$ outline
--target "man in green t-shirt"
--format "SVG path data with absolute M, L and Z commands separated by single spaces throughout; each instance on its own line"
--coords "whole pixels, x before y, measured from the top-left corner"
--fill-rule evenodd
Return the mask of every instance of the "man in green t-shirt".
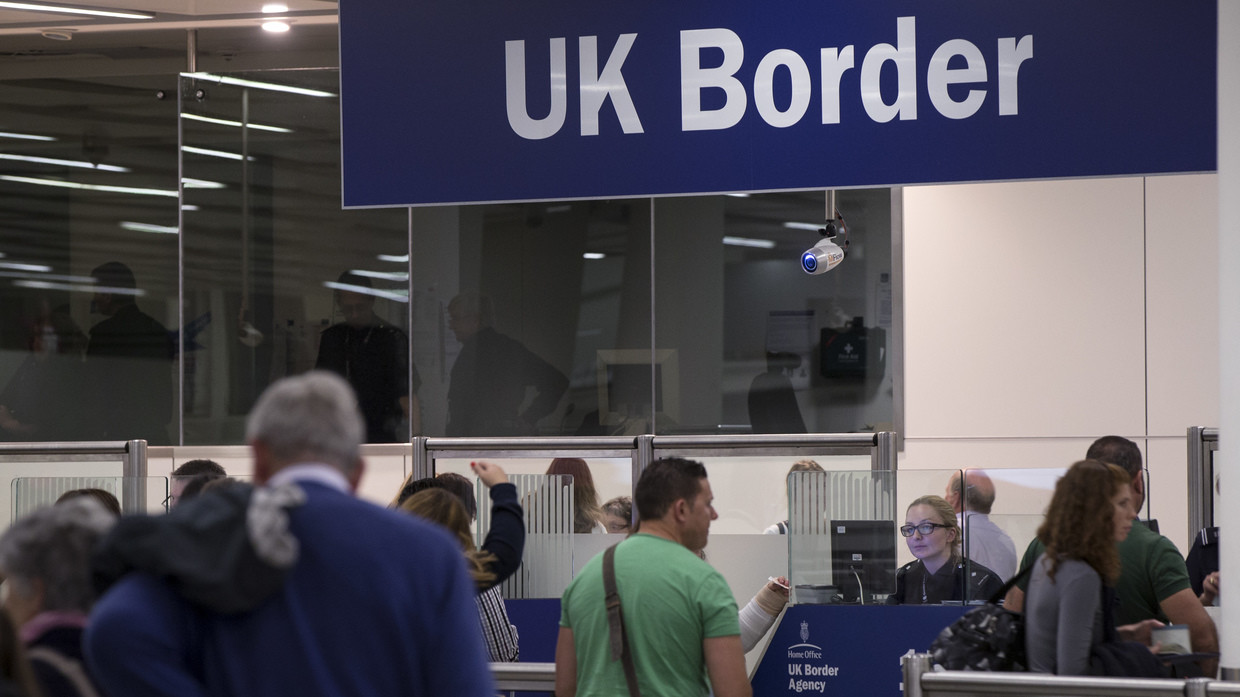
M 1125 638 L 1148 639 L 1149 621 L 1188 625 L 1193 652 L 1218 652 L 1218 640 L 1215 626 L 1192 590 L 1183 558 L 1172 542 L 1137 520 L 1128 536 L 1118 547 L 1122 571 L 1115 587 L 1119 602 L 1113 617 Z M 1139 511 L 1146 497 L 1141 453 L 1135 442 L 1119 436 L 1106 436 L 1093 442 L 1085 458 L 1118 465 L 1131 475 L 1134 507 Z M 1010 591 L 1005 601 L 1006 608 L 1019 612 L 1023 607 L 1027 578 Z M 1029 545 L 1020 564 L 1021 569 L 1031 566 L 1044 551 L 1041 541 L 1036 538 Z M 1203 672 L 1210 676 L 1214 675 L 1217 660 L 1201 661 Z
M 663 458 L 651 464 L 642 474 L 634 491 L 640 531 L 617 545 L 614 560 L 617 592 L 620 596 L 625 629 L 641 693 L 645 697 L 701 697 L 713 690 L 715 697 L 751 697 L 740 636 L 737 606 L 725 579 L 696 554 L 706 546 L 710 523 L 717 517 L 706 472 L 702 463 L 676 458 Z M 589 561 L 564 592 L 556 658 L 556 697 L 627 697 L 629 693 L 622 663 L 611 659 L 601 553 Z

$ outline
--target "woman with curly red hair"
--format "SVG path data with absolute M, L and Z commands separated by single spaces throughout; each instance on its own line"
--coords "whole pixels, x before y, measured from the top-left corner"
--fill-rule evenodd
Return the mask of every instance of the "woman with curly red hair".
M 1037 533 L 1046 550 L 1035 562 L 1026 596 L 1025 613 L 1026 650 L 1031 671 L 1069 675 L 1089 674 L 1092 648 L 1106 640 L 1108 628 L 1104 626 L 1103 586 L 1113 586 L 1121 571 L 1117 543 L 1125 539 L 1132 527 L 1134 515 L 1129 474 L 1117 466 L 1093 460 L 1074 463 L 1057 483 L 1044 520 Z

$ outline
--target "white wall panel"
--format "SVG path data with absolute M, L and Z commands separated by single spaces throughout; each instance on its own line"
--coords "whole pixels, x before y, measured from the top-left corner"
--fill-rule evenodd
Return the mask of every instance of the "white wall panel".
M 1100 433 L 1144 433 L 1144 374 L 1142 196 L 1141 179 L 1120 179 L 914 187 L 904 191 L 905 337 L 905 428 L 907 437 L 1090 436 Z
M 1175 436 L 1183 438 L 1189 426 L 1217 426 L 1219 398 L 1218 267 L 1218 175 L 1211 174 L 1146 178 L 1147 244 L 1147 295 L 1149 434 L 1153 436 Z

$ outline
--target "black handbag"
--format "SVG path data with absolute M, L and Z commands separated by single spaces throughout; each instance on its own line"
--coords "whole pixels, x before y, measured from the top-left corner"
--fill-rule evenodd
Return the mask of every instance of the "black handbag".
M 930 645 L 931 657 L 934 663 L 950 670 L 997 671 L 1025 671 L 1027 667 L 1024 636 L 1024 620 L 1021 614 L 1007 610 L 999 604 L 1010 589 L 1031 572 L 1031 565 L 1015 575 L 983 605 L 968 611 L 956 621 L 942 630 Z
M 1118 677 L 1161 678 L 1169 677 L 1168 671 L 1159 658 L 1145 645 L 1138 642 L 1121 640 L 1114 625 L 1113 608 L 1116 601 L 1115 590 L 1103 584 L 1101 596 L 1104 640 L 1091 648 L 1090 663 L 1091 673 L 1095 675 Z

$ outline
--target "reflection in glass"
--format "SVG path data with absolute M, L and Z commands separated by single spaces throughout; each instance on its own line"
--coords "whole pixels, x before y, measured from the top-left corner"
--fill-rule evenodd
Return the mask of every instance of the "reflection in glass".
M 812 191 L 659 199 L 655 201 L 656 349 L 679 352 L 679 413 L 665 424 L 656 423 L 657 433 L 755 432 L 759 433 L 850 432 L 892 428 L 892 376 L 887 367 L 891 346 L 891 199 L 887 189 L 838 192 L 838 207 L 849 223 L 851 244 L 848 258 L 827 275 L 805 275 L 798 262 L 801 253 L 820 239 L 817 229 L 825 223 L 825 193 Z
M 0 121 L 24 132 L 20 138 L 0 137 L 0 209 L 5 212 L 0 242 L 0 440 L 40 441 L 142 438 L 156 444 L 173 442 L 177 428 L 174 390 L 177 265 L 176 235 L 149 230 L 176 230 L 177 207 L 176 103 L 152 97 L 172 80 L 146 76 L 14 80 L 4 81 Z

